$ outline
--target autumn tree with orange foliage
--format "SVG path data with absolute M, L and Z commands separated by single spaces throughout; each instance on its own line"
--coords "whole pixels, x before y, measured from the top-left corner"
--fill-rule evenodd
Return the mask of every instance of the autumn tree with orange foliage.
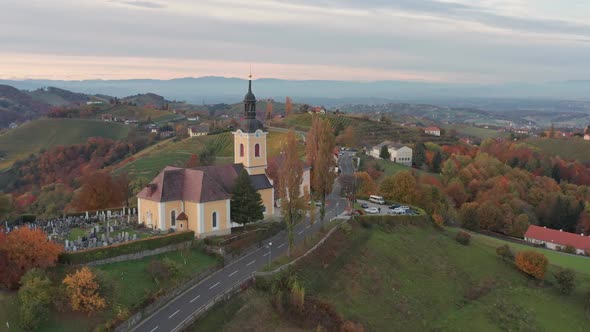
M 351 147 L 356 145 L 358 140 L 357 137 L 355 130 L 352 126 L 347 126 L 344 130 L 336 139 L 336 143 L 344 146 L 348 146 Z
M 357 186 L 357 194 L 360 196 L 368 196 L 377 193 L 377 186 L 371 176 L 366 172 L 357 172 L 355 174 Z
M 543 280 L 548 267 L 548 260 L 543 254 L 533 251 L 522 251 L 517 253 L 515 259 L 515 263 L 516 267 L 525 273 L 539 280 Z
M 105 172 L 95 172 L 95 173 L 84 176 L 82 180 L 83 184 L 81 188 L 76 194 L 72 203 L 73 208 L 79 211 L 95 210 L 114 207 L 120 207 L 126 202 L 126 193 L 121 182 L 114 178 L 109 174 Z
M 285 159 L 282 165 L 282 170 L 279 174 L 281 183 L 280 187 L 279 195 L 281 199 L 281 210 L 287 227 L 288 243 L 287 255 L 290 256 L 294 242 L 293 226 L 304 217 L 303 211 L 305 207 L 302 197 L 301 188 L 303 177 L 303 163 L 299 157 L 297 149 L 297 141 L 296 134 L 291 130 L 287 133 L 287 137 L 282 149 L 285 157 Z
M 189 160 L 187 161 L 186 166 L 188 168 L 194 168 L 198 167 L 200 163 L 199 156 L 195 154 L 192 154 Z
M 87 267 L 83 267 L 73 274 L 69 274 L 64 278 L 63 283 L 66 287 L 66 293 L 69 298 L 70 307 L 75 311 L 81 311 L 90 314 L 103 309 L 106 308 L 106 301 L 99 293 L 100 286 L 94 273 Z
M 46 234 L 40 230 L 34 230 L 27 227 L 20 227 L 6 235 L 0 231 L 0 283 L 7 288 L 17 288 L 20 279 L 26 272 L 33 268 L 44 268 L 54 266 L 57 261 L 58 256 L 63 250 L 62 246 L 52 241 L 49 241 Z
M 291 115 L 293 108 L 292 98 L 290 97 L 286 97 L 285 104 L 285 117 L 287 117 L 290 115 Z

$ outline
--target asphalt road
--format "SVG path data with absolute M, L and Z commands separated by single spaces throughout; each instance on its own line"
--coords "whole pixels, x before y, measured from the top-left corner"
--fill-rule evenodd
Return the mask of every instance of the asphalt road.
M 253 251 L 212 274 L 201 282 L 169 302 L 158 311 L 145 319 L 131 331 L 159 332 L 164 331 L 177 331 L 178 327 L 194 313 L 213 299 L 229 290 L 232 286 L 258 270 L 262 270 L 269 262 L 278 257 L 287 254 L 287 243 L 286 234 L 281 233 L 266 241 L 267 245 Z M 309 225 L 308 219 L 294 227 L 295 243 L 299 243 L 308 235 L 319 231 L 322 225 L 329 223 L 331 219 L 344 211 L 347 205 L 346 199 L 340 197 L 340 184 L 336 180 L 332 193 L 327 199 L 326 216 L 324 223 L 317 221 L 313 226 Z M 353 153 L 349 152 L 340 157 L 340 166 L 343 174 L 353 174 L 352 158 Z M 268 246 L 269 241 L 272 245 Z

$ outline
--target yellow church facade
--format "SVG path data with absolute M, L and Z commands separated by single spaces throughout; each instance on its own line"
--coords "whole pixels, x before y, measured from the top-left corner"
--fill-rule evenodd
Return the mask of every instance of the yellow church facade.
M 233 225 L 231 215 L 231 197 L 235 181 L 241 171 L 245 169 L 249 174 L 252 185 L 260 194 L 263 202 L 265 218 L 274 215 L 275 195 L 272 180 L 266 175 L 267 161 L 266 139 L 268 133 L 260 121 L 256 119 L 256 99 L 251 90 L 251 81 L 249 81 L 249 88 L 244 100 L 245 116 L 239 128 L 234 132 L 234 164 L 199 167 L 191 169 L 167 166 L 137 195 L 138 203 L 138 222 L 146 226 L 164 231 L 172 229 L 177 231 L 190 230 L 195 231 L 195 236 L 201 238 L 209 236 L 230 234 Z

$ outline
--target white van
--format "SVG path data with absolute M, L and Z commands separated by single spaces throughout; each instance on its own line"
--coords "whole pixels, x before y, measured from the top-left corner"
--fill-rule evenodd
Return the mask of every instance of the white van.
M 372 195 L 369 197 L 369 201 L 375 203 L 375 204 L 379 204 L 384 205 L 385 203 L 383 197 L 374 195 Z

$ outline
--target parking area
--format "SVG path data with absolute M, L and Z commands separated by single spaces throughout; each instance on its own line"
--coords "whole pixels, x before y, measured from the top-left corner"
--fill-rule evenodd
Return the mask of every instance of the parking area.
M 382 205 L 378 204 L 365 200 L 356 200 L 360 206 L 360 210 L 362 210 L 364 214 L 369 215 L 418 215 L 421 213 L 419 211 L 411 207 L 401 204 Z

